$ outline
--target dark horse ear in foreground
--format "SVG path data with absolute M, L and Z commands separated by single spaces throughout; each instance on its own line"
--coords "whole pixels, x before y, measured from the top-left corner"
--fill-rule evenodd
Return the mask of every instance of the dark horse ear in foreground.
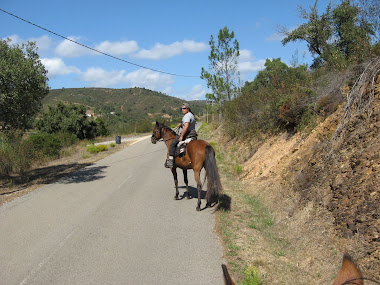
M 177 200 L 179 195 L 177 174 L 176 167 L 183 169 L 184 181 L 186 185 L 186 191 L 185 195 L 190 199 L 190 195 L 188 186 L 187 169 L 193 169 L 195 179 L 197 184 L 198 200 L 196 210 L 200 212 L 202 188 L 200 176 L 202 168 L 205 168 L 207 181 L 207 190 L 206 194 L 207 206 L 211 206 L 213 203 L 217 203 L 222 192 L 222 188 L 216 163 L 214 150 L 210 144 L 203 140 L 194 140 L 188 143 L 186 153 L 184 156 L 175 158 L 175 162 L 174 166 L 171 170 L 174 178 L 176 193 L 174 198 Z M 151 139 L 151 142 L 154 144 L 162 138 L 168 148 L 169 149 L 171 143 L 176 136 L 175 132 L 168 127 L 161 123 L 156 122 Z
M 341 268 L 337 276 L 334 281 L 333 285 L 350 284 L 363 285 L 364 281 L 363 277 L 360 270 L 351 257 L 347 254 L 346 253 L 343 257 L 343 263 Z
M 347 284 L 356 285 L 364 285 L 364 280 L 369 280 L 379 285 L 380 283 L 374 280 L 367 278 L 363 278 L 362 274 L 358 267 L 352 259 L 348 254 L 344 254 L 343 258 L 343 262 L 342 266 L 335 279 L 333 285 L 349 285 Z M 235 284 L 231 278 L 228 272 L 226 265 L 223 264 L 222 266 L 225 284 L 226 285 L 233 285 Z

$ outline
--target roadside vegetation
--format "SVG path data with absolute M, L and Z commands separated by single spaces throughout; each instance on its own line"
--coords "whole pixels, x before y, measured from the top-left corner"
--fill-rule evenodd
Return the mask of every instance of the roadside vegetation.
M 375 209 L 379 199 L 379 185 L 373 181 L 380 173 L 375 169 L 379 160 L 377 155 L 371 155 L 369 149 L 379 149 L 377 122 L 379 114 L 380 54 L 379 31 L 378 6 L 374 1 L 342 1 L 336 5 L 328 5 L 325 12 L 319 13 L 317 4 L 309 10 L 300 7 L 300 16 L 305 22 L 291 32 L 283 27 L 278 28 L 284 35 L 283 45 L 299 40 L 307 42 L 314 61 L 311 66 L 299 64 L 296 57 L 289 66 L 279 58 L 267 59 L 264 69 L 258 73 L 253 81 L 247 82 L 240 88 L 230 82 L 228 76 L 217 71 L 215 60 L 239 54 L 239 46 L 234 40 L 234 34 L 225 28 L 219 31 L 217 47 L 225 47 L 225 51 L 211 52 L 208 74 L 202 68 L 203 77 L 214 92 L 206 96 L 208 100 L 209 123 L 201 126 L 201 137 L 209 141 L 215 149 L 225 194 L 222 200 L 223 206 L 217 213 L 217 229 L 225 249 L 225 258 L 237 284 L 332 284 L 342 253 L 347 251 L 356 258 L 369 277 L 378 278 L 378 236 L 376 228 L 379 223 Z M 213 35 L 210 41 L 211 51 L 215 42 Z
M 379 141 L 380 55 L 378 5 L 377 1 L 354 1 L 342 0 L 338 5 L 330 5 L 320 14 L 317 4 L 309 10 L 300 7 L 300 16 L 305 22 L 292 31 L 282 28 L 284 46 L 293 41 L 305 41 L 314 60 L 311 66 L 299 64 L 297 58 L 289 65 L 277 58 L 267 59 L 263 70 L 258 73 L 254 80 L 240 84 L 237 63 L 239 48 L 234 32 L 225 27 L 220 30 L 217 36 L 210 39 L 210 67 L 202 69 L 201 73 L 212 93 L 206 95 L 207 101 L 205 108 L 207 115 L 200 131 L 200 137 L 207 140 L 215 149 L 225 192 L 223 210 L 217 211 L 217 229 L 225 247 L 225 255 L 237 284 L 310 284 L 331 283 L 337 268 L 330 265 L 338 258 L 338 251 L 349 250 L 359 259 L 366 273 L 379 274 L 379 257 L 378 215 L 379 191 L 378 185 Z M 144 118 L 140 124 L 123 120 L 113 106 L 97 106 L 104 113 L 117 112 L 105 119 L 95 119 L 85 116 L 85 105 L 57 103 L 41 109 L 41 100 L 47 95 L 46 74 L 33 44 L 25 46 L 9 46 L 6 41 L 0 41 L 0 56 L 11 61 L 0 60 L 0 78 L 9 78 L 0 87 L 0 176 L 7 177 L 25 172 L 35 165 L 69 155 L 79 144 L 85 151 L 83 158 L 111 149 L 106 146 L 91 144 L 100 136 L 108 136 L 117 132 L 150 132 L 152 127 L 149 119 Z M 19 87 L 27 81 L 17 82 L 13 62 L 18 62 L 27 72 L 30 65 L 40 88 L 25 94 L 17 90 L 29 90 Z M 156 104 L 144 110 L 162 118 L 163 113 L 173 114 L 173 110 Z M 59 90 L 60 95 L 68 96 L 68 90 Z M 32 76 L 25 71 L 26 78 Z M 162 94 L 155 99 L 162 99 Z

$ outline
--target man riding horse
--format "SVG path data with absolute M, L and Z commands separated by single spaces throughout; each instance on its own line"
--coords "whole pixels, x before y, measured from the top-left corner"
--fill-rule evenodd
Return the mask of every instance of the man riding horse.
M 196 125 L 195 117 L 190 108 L 190 105 L 187 103 L 183 103 L 181 109 L 183 115 L 182 123 L 179 124 L 178 127 L 182 127 L 182 131 L 181 134 L 176 136 L 176 137 L 171 144 L 169 148 L 169 157 L 166 161 L 165 163 L 165 167 L 170 168 L 174 167 L 174 162 L 175 150 L 178 143 L 185 140 L 189 135 L 189 134 L 193 135 L 195 134 L 196 136 L 195 123 Z

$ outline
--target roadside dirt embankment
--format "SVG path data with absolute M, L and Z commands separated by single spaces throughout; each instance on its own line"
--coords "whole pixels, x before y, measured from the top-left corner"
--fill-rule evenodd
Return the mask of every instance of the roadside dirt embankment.
M 237 257 L 229 257 L 231 264 L 240 262 L 238 258 L 244 260 L 245 264 L 256 266 L 266 282 L 270 284 L 282 284 L 285 280 L 297 284 L 314 284 L 329 283 L 338 270 L 343 253 L 348 252 L 359 264 L 365 276 L 379 280 L 380 232 L 379 206 L 380 202 L 380 77 L 378 68 L 373 77 L 356 84 L 350 91 L 341 94 L 348 97 L 345 104 L 339 107 L 337 111 L 319 123 L 317 127 L 309 134 L 282 134 L 269 139 L 259 146 L 252 156 L 245 162 L 241 179 L 243 191 L 262 200 L 269 209 L 276 226 L 276 238 L 278 242 L 286 243 L 283 250 L 275 252 L 273 245 L 273 235 L 264 237 L 258 230 L 249 228 L 238 222 L 244 210 L 234 210 L 233 207 L 242 207 L 232 202 L 231 217 L 233 223 L 239 224 L 239 231 L 236 235 L 240 249 Z M 239 142 L 228 142 L 229 147 L 242 148 Z M 232 200 L 240 199 L 226 186 L 228 195 L 232 195 Z

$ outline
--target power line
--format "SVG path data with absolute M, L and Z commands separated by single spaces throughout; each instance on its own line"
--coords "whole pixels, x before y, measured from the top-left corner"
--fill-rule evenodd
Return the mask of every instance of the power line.
M 186 77 L 199 78 L 199 76 L 187 75 L 177 74 L 163 71 L 151 68 L 134 63 L 117 57 L 111 55 L 98 50 L 90 47 L 79 42 L 73 40 L 67 37 L 61 35 L 57 33 L 40 26 L 20 17 L 4 10 L 0 8 L 0 12 L 1 11 L 9 15 L 14 17 L 27 23 L 43 30 L 50 33 L 69 41 L 86 48 L 96 52 L 112 58 L 138 67 L 157 72 L 169 75 L 180 77 Z

